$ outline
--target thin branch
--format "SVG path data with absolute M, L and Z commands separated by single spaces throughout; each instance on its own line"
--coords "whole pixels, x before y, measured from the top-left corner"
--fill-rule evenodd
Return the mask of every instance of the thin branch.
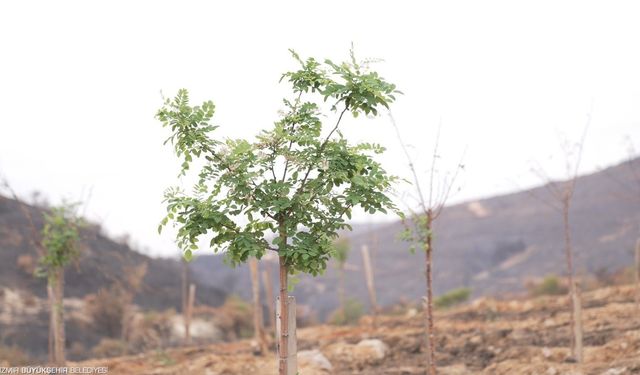
M 466 155 L 467 147 L 465 147 L 457 167 L 456 168 L 454 174 L 449 183 L 445 183 L 445 191 L 444 195 L 440 197 L 436 208 L 435 209 L 433 218 L 436 219 L 440 215 L 444 208 L 450 196 L 453 185 L 454 186 L 457 179 L 460 171 L 463 167 L 463 161 Z
M 344 115 L 349 108 L 345 106 L 345 107 L 340 114 L 336 123 L 333 129 L 332 129 L 318 149 L 317 155 L 321 155 L 329 140 L 332 135 L 338 128 Z M 314 166 L 314 164 L 310 164 L 308 168 L 302 181 L 294 196 L 301 192 L 305 187 L 310 173 Z
M 571 180 L 568 193 L 570 199 L 573 194 L 578 174 L 579 168 L 581 163 L 583 148 L 587 134 L 589 128 L 591 123 L 593 108 L 593 100 L 591 103 L 590 110 L 587 116 L 587 121 L 584 128 L 579 144 L 579 149 L 574 171 Z
M 410 170 L 411 170 L 418 195 L 419 202 L 425 215 L 428 209 L 424 200 L 424 196 L 422 192 L 421 187 L 413 161 L 406 147 L 406 145 L 403 141 L 398 127 L 392 114 L 389 110 L 388 114 L 392 124 L 394 128 L 398 139 L 408 161 Z
M 429 198 L 428 205 L 429 209 L 433 209 L 433 192 L 434 176 L 438 155 L 438 151 L 440 138 L 441 126 L 441 119 L 437 129 L 436 139 L 433 152 L 432 159 L 430 174 L 430 178 L 429 185 L 430 183 L 429 194 Z
M 282 177 L 281 182 L 285 181 L 289 165 L 289 159 L 286 159 L 284 171 Z M 295 112 L 300 102 L 300 97 L 301 99 L 302 92 L 300 92 L 296 100 L 293 110 Z M 293 144 L 293 137 L 289 142 L 287 154 L 290 152 Z M 295 123 L 292 123 L 290 132 L 293 133 L 293 132 L 295 128 Z

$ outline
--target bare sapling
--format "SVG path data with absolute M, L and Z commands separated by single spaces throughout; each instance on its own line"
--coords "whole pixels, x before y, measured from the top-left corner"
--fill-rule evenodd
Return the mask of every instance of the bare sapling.
M 442 174 L 437 173 L 437 162 L 440 157 L 439 152 L 440 126 L 438 130 L 431 160 L 431 164 L 428 176 L 428 191 L 424 191 L 415 165 L 393 116 L 389 113 L 390 118 L 400 144 L 407 159 L 412 178 L 414 193 L 410 195 L 415 199 L 417 204 L 405 204 L 411 215 L 410 225 L 405 222 L 405 229 L 402 234 L 402 238 L 412 243 L 411 249 L 412 253 L 417 248 L 425 252 L 425 268 L 426 296 L 422 301 L 425 317 L 425 346 L 427 375 L 436 375 L 435 342 L 435 326 L 433 310 L 433 281 L 434 223 L 442 213 L 455 185 L 460 171 L 464 168 L 461 160 L 456 166 L 453 172 Z M 413 207 L 417 205 L 417 209 Z
M 196 288 L 195 284 L 191 283 L 188 288 L 187 300 L 185 305 L 186 309 L 184 313 L 185 327 L 185 344 L 190 345 L 192 340 L 191 329 L 191 324 L 193 317 L 193 311 L 195 302 Z
M 571 355 L 572 359 L 579 363 L 583 363 L 584 359 L 583 340 L 583 330 L 581 296 L 575 276 L 574 265 L 574 255 L 571 232 L 571 223 L 570 219 L 571 205 L 575 190 L 584 144 L 591 120 L 591 112 L 588 113 L 586 124 L 579 142 L 575 144 L 571 144 L 565 140 L 561 145 L 564 157 L 567 180 L 563 181 L 553 181 L 540 167 L 532 169 L 544 182 L 552 198 L 550 201 L 545 201 L 549 206 L 559 212 L 562 216 L 566 270 L 569 285 L 568 292 L 570 307 L 570 317 Z

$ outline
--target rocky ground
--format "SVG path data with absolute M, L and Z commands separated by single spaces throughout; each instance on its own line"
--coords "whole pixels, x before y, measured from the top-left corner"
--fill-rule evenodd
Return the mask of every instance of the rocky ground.
M 570 342 L 568 302 L 566 297 L 541 297 L 536 299 L 504 301 L 489 299 L 477 299 L 468 305 L 437 313 L 437 363 L 440 374 L 530 374 L 534 375 L 573 374 L 598 374 L 607 375 L 640 374 L 640 312 L 634 303 L 634 289 L 630 286 L 617 286 L 583 293 L 584 316 L 585 356 L 586 361 L 582 366 L 570 361 L 568 347 Z M 343 327 L 319 326 L 298 330 L 299 370 L 301 375 L 338 374 L 424 374 L 424 340 L 422 315 L 411 309 L 405 315 L 379 317 L 377 327 L 373 328 L 370 318 L 365 317 L 358 326 Z M 207 375 L 240 374 L 268 375 L 276 374 L 275 354 L 260 356 L 253 355 L 251 341 L 240 341 L 234 343 L 158 351 L 137 356 L 113 358 L 83 362 L 83 366 L 109 366 L 109 374 L 200 374 Z

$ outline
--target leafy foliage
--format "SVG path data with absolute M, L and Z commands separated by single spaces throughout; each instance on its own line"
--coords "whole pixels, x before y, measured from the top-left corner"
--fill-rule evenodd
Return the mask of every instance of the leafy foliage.
M 40 269 L 36 272 L 40 276 L 49 275 L 52 270 L 64 267 L 79 256 L 79 249 L 78 245 L 79 237 L 79 228 L 84 225 L 83 220 L 76 216 L 75 209 L 78 205 L 66 203 L 58 207 L 55 207 L 44 214 L 45 223 L 42 233 L 42 243 L 47 252 L 40 258 Z
M 530 292 L 533 296 L 554 295 L 558 295 L 567 294 L 568 288 L 562 284 L 560 280 L 557 276 L 553 275 L 548 275 L 539 283 L 531 287 L 530 288 Z
M 426 215 L 419 215 L 411 212 L 411 217 L 410 224 L 405 220 L 403 220 L 404 228 L 398 235 L 399 239 L 410 243 L 409 249 L 411 253 L 415 253 L 418 247 L 425 251 L 428 251 L 429 238 L 433 239 L 434 237 L 433 231 L 427 223 L 428 219 Z
M 434 299 L 434 303 L 436 308 L 447 308 L 458 304 L 464 302 L 468 300 L 471 294 L 471 289 L 467 288 L 459 288 L 450 291 Z
M 198 241 L 207 235 L 211 237 L 210 246 L 216 251 L 224 250 L 232 265 L 244 262 L 250 257 L 261 258 L 267 249 L 275 250 L 283 258 L 290 272 L 304 272 L 316 275 L 323 271 L 333 250 L 332 244 L 339 230 L 351 227 L 346 223 L 354 207 L 360 207 L 369 213 L 384 212 L 389 209 L 397 211 L 387 193 L 394 179 L 372 157 L 383 152 L 385 148 L 375 144 L 350 144 L 338 129 L 344 114 L 349 111 L 355 118 L 359 114 L 376 115 L 381 107 L 387 108 L 395 99 L 395 85 L 387 82 L 375 72 L 370 71 L 367 63 L 359 64 L 351 52 L 351 61 L 339 64 L 326 59 L 323 64 L 312 58 L 304 60 L 292 50 L 293 57 L 301 64 L 298 70 L 283 74 L 281 80 L 291 84 L 293 98 L 283 100 L 284 110 L 271 129 L 260 132 L 254 139 L 214 139 L 213 132 L 219 127 L 211 123 L 216 108 L 210 100 L 199 106 L 190 106 L 188 91 L 180 90 L 175 98 L 166 100 L 156 117 L 172 132 L 168 139 L 183 162 L 180 174 L 185 175 L 196 159 L 201 166 L 191 195 L 177 188 L 168 189 L 165 196 L 168 214 L 160 224 L 159 231 L 171 220 L 178 228 L 177 239 L 187 261 L 192 257 L 192 251 L 198 248 Z M 337 119 L 331 128 L 325 130 L 323 104 L 328 101 Z
M 334 242 L 334 258 L 339 268 L 342 269 L 347 261 L 350 249 L 350 245 L 348 240 L 344 238 L 340 238 Z
M 332 312 L 328 319 L 328 323 L 336 325 L 345 325 L 354 324 L 358 322 L 360 318 L 364 315 L 364 307 L 362 303 L 356 299 L 352 298 L 348 298 L 345 303 L 344 309 L 338 309 Z

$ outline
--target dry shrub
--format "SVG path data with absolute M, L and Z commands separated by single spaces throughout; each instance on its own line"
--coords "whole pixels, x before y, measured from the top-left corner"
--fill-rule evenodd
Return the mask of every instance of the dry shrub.
M 329 315 L 328 322 L 335 325 L 342 325 L 353 324 L 357 323 L 364 313 L 364 308 L 361 302 L 352 298 L 350 298 L 345 301 L 345 306 L 344 311 L 339 308 Z
M 435 308 L 441 309 L 445 309 L 467 301 L 471 294 L 471 289 L 467 288 L 457 288 L 435 298 L 434 303 Z
M 38 301 L 39 302 L 37 297 L 29 292 L 30 291 L 25 291 L 25 294 L 23 298 L 23 302 L 26 307 L 34 307 L 38 305 Z
M 173 327 L 172 319 L 176 314 L 175 310 L 172 309 L 161 312 L 154 311 L 139 315 L 134 319 L 129 336 L 129 340 L 130 347 L 137 351 L 143 351 L 168 347 L 171 343 Z
M 542 281 L 536 282 L 529 282 L 526 286 L 529 291 L 530 295 L 534 296 L 555 295 L 562 295 L 568 293 L 568 287 L 558 276 L 554 275 L 547 275 Z
M 389 315 L 396 316 L 406 315 L 410 310 L 415 310 L 419 309 L 419 308 L 415 301 L 409 299 L 405 296 L 401 296 L 398 301 L 398 302 L 392 305 L 381 308 L 381 312 L 385 315 Z
M 622 285 L 633 284 L 635 281 L 635 271 L 633 265 L 628 267 L 624 267 L 610 272 L 605 268 L 597 270 L 594 274 L 595 279 L 598 284 L 598 287 L 605 287 L 609 286 Z
M 103 338 L 92 350 L 93 356 L 97 358 L 115 357 L 123 355 L 127 349 L 127 344 L 121 340 L 114 339 L 110 338 Z
M 142 263 L 135 266 L 129 266 L 124 268 L 124 275 L 121 281 L 115 283 L 107 289 L 100 289 L 96 295 L 90 295 L 85 298 L 88 314 L 92 319 L 94 327 L 99 334 L 112 338 L 127 338 L 128 334 L 134 295 L 140 288 L 143 279 L 147 271 L 147 263 Z M 123 324 L 128 324 L 125 331 Z
M 29 365 L 34 363 L 27 353 L 20 348 L 13 346 L 8 346 L 0 345 L 0 367 L 23 366 Z
M 34 257 L 30 255 L 20 255 L 17 259 L 16 264 L 19 269 L 26 273 L 30 275 L 33 275 L 36 269 L 37 265 L 37 263 Z
M 81 360 L 86 359 L 88 358 L 90 353 L 87 350 L 84 344 L 76 341 L 72 343 L 70 348 L 69 349 L 68 353 L 70 358 L 78 359 Z
M 218 308 L 214 308 L 206 306 L 199 306 L 195 307 L 193 312 L 194 316 L 212 322 L 219 329 L 223 336 L 224 340 L 231 341 L 241 338 L 245 338 L 252 337 L 253 333 L 253 317 L 250 305 L 239 297 L 234 295 L 229 295 L 224 304 Z
M 117 286 L 113 286 L 107 289 L 100 289 L 97 294 L 92 294 L 85 297 L 86 307 L 87 313 L 91 318 L 94 328 L 98 334 L 111 338 L 119 338 L 122 331 L 122 323 L 126 307 L 126 303 L 123 294 L 122 288 Z

